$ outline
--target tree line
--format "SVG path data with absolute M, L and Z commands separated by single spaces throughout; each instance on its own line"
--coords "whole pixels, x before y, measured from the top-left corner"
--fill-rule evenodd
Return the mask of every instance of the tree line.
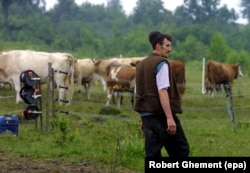
M 248 39 L 250 32 L 250 24 L 243 25 L 235 23 L 240 16 L 250 21 L 250 1 L 246 0 L 241 0 L 240 3 L 241 10 L 239 14 L 233 9 L 229 9 L 226 5 L 220 7 L 220 0 L 187 0 L 173 12 L 165 9 L 162 0 L 137 0 L 136 5 L 131 14 L 127 15 L 123 9 L 120 0 L 108 0 L 106 5 L 94 5 L 88 2 L 77 5 L 74 0 L 58 0 L 58 3 L 51 9 L 46 11 L 46 0 L 1 0 L 0 8 L 2 13 L 0 15 L 1 22 L 0 27 L 0 46 L 1 50 L 17 49 L 31 49 L 41 51 L 49 51 L 70 52 L 76 57 L 80 59 L 88 57 L 98 59 L 112 57 L 131 57 L 146 56 L 152 50 L 148 41 L 148 33 L 152 30 L 159 30 L 171 34 L 173 38 L 173 50 L 170 56 L 173 59 L 182 59 L 186 61 L 200 60 L 204 57 L 206 58 L 230 63 L 239 62 L 246 70 L 250 63 L 249 57 L 250 51 L 250 45 Z

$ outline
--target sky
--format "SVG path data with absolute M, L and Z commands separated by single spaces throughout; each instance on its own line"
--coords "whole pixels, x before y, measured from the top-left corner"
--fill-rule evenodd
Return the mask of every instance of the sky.
M 179 6 L 183 4 L 183 0 L 163 0 L 164 4 L 164 8 L 169 9 L 167 10 L 173 11 L 175 10 L 177 6 Z M 127 14 L 131 14 L 131 13 L 136 5 L 136 0 L 121 0 L 122 5 L 124 10 L 126 13 Z M 234 8 L 239 14 L 240 9 L 239 5 L 241 0 L 221 0 L 221 5 L 227 4 L 228 9 Z M 107 4 L 107 0 L 75 0 L 75 2 L 79 5 L 83 3 L 88 2 L 92 4 L 102 4 L 106 5 Z M 46 8 L 47 10 L 53 7 L 57 2 L 57 0 L 45 0 L 46 2 Z M 236 22 L 239 23 L 246 24 L 248 20 L 244 19 L 240 19 Z M 168 3 L 166 2 L 169 1 Z

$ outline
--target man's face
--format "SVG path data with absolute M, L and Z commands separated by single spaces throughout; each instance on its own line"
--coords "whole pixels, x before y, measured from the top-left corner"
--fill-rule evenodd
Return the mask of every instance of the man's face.
M 162 43 L 160 50 L 160 54 L 163 56 L 168 57 L 168 56 L 172 49 L 171 45 L 171 41 L 170 41 L 165 38 L 163 41 L 163 45 Z

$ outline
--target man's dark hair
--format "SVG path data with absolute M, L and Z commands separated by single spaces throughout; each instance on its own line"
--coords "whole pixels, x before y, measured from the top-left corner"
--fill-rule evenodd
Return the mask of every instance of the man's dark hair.
M 172 41 L 172 39 L 170 35 L 168 34 L 162 34 L 161 32 L 157 31 L 152 31 L 150 32 L 148 37 L 150 42 L 153 49 L 155 49 L 155 47 L 156 43 L 160 43 L 161 45 L 163 44 L 163 40 L 166 38 L 167 40 Z

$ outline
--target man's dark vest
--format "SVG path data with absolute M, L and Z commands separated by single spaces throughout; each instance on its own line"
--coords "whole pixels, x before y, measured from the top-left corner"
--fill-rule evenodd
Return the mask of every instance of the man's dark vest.
M 158 91 L 156 80 L 156 68 L 158 64 L 164 61 L 168 64 L 169 68 L 169 74 L 170 86 L 167 91 L 169 95 L 171 109 L 172 113 L 182 113 L 181 97 L 178 91 L 174 75 L 173 75 L 172 71 L 168 62 L 165 58 L 154 53 L 151 54 L 151 55 L 140 62 L 136 67 L 136 101 L 134 110 L 140 113 L 141 112 L 163 113 L 164 112 L 161 106 Z

